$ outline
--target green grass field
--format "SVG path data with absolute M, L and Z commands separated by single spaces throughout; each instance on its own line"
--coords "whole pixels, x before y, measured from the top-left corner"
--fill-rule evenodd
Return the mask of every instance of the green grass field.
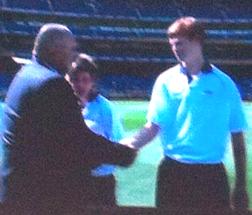
M 116 172 L 117 184 L 117 200 L 119 205 L 144 206 L 148 206 L 155 207 L 155 191 L 157 167 L 162 157 L 162 149 L 161 149 L 159 140 L 157 137 L 156 139 L 141 149 L 136 160 L 132 166 L 126 169 L 118 168 Z M 120 110 L 126 135 L 133 135 L 145 122 L 145 118 L 148 105 L 148 102 L 142 101 L 116 101 L 115 104 Z M 247 173 L 248 179 L 248 190 L 250 198 L 250 208 L 252 208 L 252 103 L 245 102 L 244 104 L 245 110 L 249 125 L 249 129 L 246 133 L 246 143 L 248 162 L 248 169 Z M 235 176 L 232 153 L 230 148 L 226 154 L 225 163 L 227 169 L 231 188 L 233 185 Z

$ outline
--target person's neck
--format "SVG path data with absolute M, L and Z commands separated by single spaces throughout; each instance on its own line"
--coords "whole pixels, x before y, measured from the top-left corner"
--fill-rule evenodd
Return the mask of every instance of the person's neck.
M 186 69 L 190 75 L 198 75 L 200 73 L 202 68 L 204 64 L 204 57 L 201 55 L 197 57 L 189 62 L 183 61 L 182 60 L 181 64 L 185 69 L 186 67 Z

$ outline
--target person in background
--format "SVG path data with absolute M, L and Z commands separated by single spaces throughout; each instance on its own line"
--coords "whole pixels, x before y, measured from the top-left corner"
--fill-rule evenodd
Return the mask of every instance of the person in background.
M 97 79 L 99 75 L 97 66 L 91 56 L 81 53 L 72 64 L 72 67 L 68 73 L 68 77 L 73 88 L 78 97 L 80 98 L 81 104 L 83 108 L 82 113 L 86 123 L 89 128 L 96 133 L 101 135 L 110 140 L 117 142 L 122 139 L 122 133 L 123 131 L 121 122 L 117 112 L 114 105 L 107 99 L 98 92 L 97 87 Z M 92 175 L 93 196 L 92 196 L 94 204 L 99 205 L 116 205 L 116 200 L 115 193 L 116 183 L 114 175 L 115 167 L 107 164 L 102 165 L 93 169 L 91 173 Z
M 193 17 L 181 17 L 171 24 L 168 29 L 168 36 L 170 47 L 178 62 L 175 66 L 160 74 L 154 85 L 147 115 L 147 124 L 135 136 L 122 140 L 121 142 L 137 149 L 142 147 L 159 134 L 163 148 L 164 158 L 159 167 L 158 174 L 156 203 L 158 208 L 171 209 L 177 209 L 183 212 L 183 209 L 192 209 L 210 211 L 230 208 L 230 191 L 226 173 L 223 163 L 224 155 L 231 135 L 236 174 L 235 184 L 232 195 L 232 206 L 238 210 L 246 210 L 248 206 L 248 198 L 246 184 L 246 153 L 243 133 L 247 126 L 240 96 L 235 84 L 228 76 L 215 66 L 209 63 L 205 57 L 203 48 L 206 37 L 205 31 L 201 23 Z
M 21 65 L 16 62 L 13 57 L 15 56 L 14 52 L 11 51 L 5 48 L 4 48 L 3 44 L 0 44 L 0 103 L 3 104 L 4 99 L 6 95 L 10 83 L 15 75 L 15 74 L 21 67 Z M 1 107 L 0 109 L 1 111 Z
M 4 101 L 8 88 L 16 72 L 20 69 L 21 65 L 16 62 L 13 60 L 14 54 L 15 53 L 11 51 L 4 47 L 4 44 L 0 44 L 0 137 L 2 134 L 3 128 L 2 117 L 3 119 L 4 107 L 5 106 Z M 3 149 L 1 145 L 0 146 L 0 166 L 3 161 Z M 2 179 L 0 176 L 0 191 L 4 188 Z M 2 198 L 0 194 L 0 202 Z
M 103 163 L 107 163 L 124 166 L 130 165 L 135 157 L 135 151 L 120 144 L 116 144 L 92 132 L 86 125 L 81 114 L 81 108 L 71 86 L 64 78 L 77 54 L 76 49 L 77 45 L 73 34 L 65 25 L 50 23 L 42 26 L 35 39 L 33 51 L 33 59 L 32 63 L 23 67 L 15 76 L 9 88 L 6 98 L 3 119 L 3 133 L 0 143 L 3 148 L 3 162 L 1 166 L 1 176 L 4 181 L 4 188 L 0 191 L 3 198 L 1 204 L 1 214 L 19 214 L 23 215 L 30 214 L 85 214 L 85 210 L 90 203 L 89 197 L 93 191 L 90 187 L 91 183 L 90 174 L 90 169 Z

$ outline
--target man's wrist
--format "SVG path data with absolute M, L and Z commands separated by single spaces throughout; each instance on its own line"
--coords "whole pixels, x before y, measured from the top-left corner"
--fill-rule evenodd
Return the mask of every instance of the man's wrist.
M 121 144 L 129 147 L 134 149 L 138 149 L 136 142 L 136 139 L 133 137 L 129 137 L 131 138 L 126 138 L 121 140 L 120 143 Z

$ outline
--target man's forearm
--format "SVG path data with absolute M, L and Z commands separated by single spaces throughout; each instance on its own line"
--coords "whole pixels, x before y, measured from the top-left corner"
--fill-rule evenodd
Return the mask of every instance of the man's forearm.
M 242 132 L 238 132 L 240 133 L 233 133 L 232 136 L 232 140 L 234 159 L 235 163 L 236 177 L 236 186 L 238 186 L 242 188 L 245 188 L 246 186 L 246 154 L 244 137 Z
M 147 123 L 137 134 L 130 138 L 126 139 L 124 140 L 126 141 L 122 141 L 122 143 L 130 146 L 134 148 L 138 149 L 142 147 L 148 143 L 152 140 L 153 140 L 155 136 L 156 136 L 159 130 L 159 127 L 156 125 L 151 123 Z
M 247 209 L 249 204 L 249 200 L 246 185 L 246 153 L 245 148 L 244 137 L 242 132 L 237 132 L 239 133 L 232 133 L 232 141 L 235 165 L 236 174 L 236 178 L 235 185 L 232 195 L 232 204 L 235 209 L 239 211 L 243 211 Z

